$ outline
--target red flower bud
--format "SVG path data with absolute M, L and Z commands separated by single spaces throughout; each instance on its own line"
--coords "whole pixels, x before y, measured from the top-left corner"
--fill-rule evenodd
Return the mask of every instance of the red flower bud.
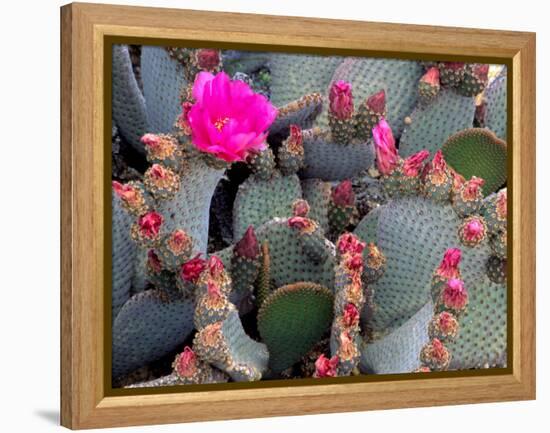
M 356 326 L 359 322 L 359 312 L 356 306 L 352 303 L 347 303 L 344 309 L 343 320 L 343 322 L 345 326 L 350 327 Z
M 200 252 L 192 259 L 183 264 L 181 268 L 181 276 L 185 281 L 195 283 L 198 279 L 201 274 L 206 268 L 206 261 L 200 258 Z
M 329 359 L 322 354 L 315 362 L 315 366 L 316 370 L 313 377 L 317 378 L 330 377 L 335 377 L 337 374 L 337 368 L 339 360 L 336 355 Z
M 333 83 L 330 89 L 329 95 L 330 107 L 330 113 L 339 120 L 346 120 L 352 117 L 354 108 L 353 105 L 353 99 L 352 95 L 351 84 L 342 80 L 340 80 Z
M 146 238 L 153 239 L 158 236 L 163 219 L 162 215 L 156 212 L 152 211 L 142 216 L 138 220 L 138 224 L 141 235 Z
M 343 233 L 339 238 L 337 242 L 337 246 L 338 252 L 342 255 L 349 253 L 354 254 L 361 254 L 363 251 L 366 245 L 365 243 L 360 241 L 354 234 L 350 233 Z
M 420 81 L 428 84 L 432 86 L 438 86 L 439 84 L 439 69 L 435 67 L 431 67 L 421 78 Z
M 338 184 L 332 191 L 332 197 L 333 203 L 337 206 L 344 207 L 353 206 L 355 199 L 355 195 L 353 191 L 352 184 L 350 180 L 345 180 Z
M 436 274 L 444 278 L 458 278 L 459 274 L 458 266 L 460 262 L 461 258 L 461 250 L 457 248 L 450 248 L 445 251 L 444 256 L 439 266 L 436 271 Z
M 257 239 L 255 234 L 253 226 L 249 226 L 241 240 L 236 243 L 234 249 L 235 253 L 242 257 L 253 260 L 257 258 L 260 254 L 260 247 Z
M 468 293 L 466 289 L 462 280 L 454 278 L 451 278 L 447 283 L 443 291 L 442 298 L 443 303 L 445 306 L 447 308 L 459 311 L 465 308 L 468 302 Z
M 385 91 L 381 90 L 368 98 L 366 102 L 367 107 L 375 113 L 380 114 L 385 113 L 386 108 Z
M 412 177 L 417 176 L 419 173 L 423 163 L 429 156 L 429 152 L 425 150 L 422 150 L 405 159 L 403 167 L 403 172 L 405 176 Z

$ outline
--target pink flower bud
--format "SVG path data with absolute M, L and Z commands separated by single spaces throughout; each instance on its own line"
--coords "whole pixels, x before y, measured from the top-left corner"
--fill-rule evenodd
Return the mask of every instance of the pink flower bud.
M 148 133 L 141 137 L 141 142 L 146 146 L 150 148 L 155 148 L 159 146 L 160 144 L 160 137 L 154 134 Z
M 362 254 L 354 254 L 345 261 L 345 265 L 349 270 L 354 271 L 362 271 L 363 269 L 363 259 Z
M 182 113 L 179 115 L 178 120 L 178 125 L 183 132 L 187 135 L 190 135 L 192 131 L 190 126 L 188 117 L 190 112 L 193 105 L 193 104 L 188 101 L 187 101 L 182 104 Z
M 474 246 L 480 242 L 485 238 L 487 228 L 485 222 L 479 217 L 473 217 L 467 218 L 461 227 L 459 233 L 459 235 L 463 243 L 470 246 Z
M 167 241 L 167 246 L 170 251 L 176 256 L 183 255 L 181 254 L 189 253 L 192 246 L 192 238 L 183 230 L 177 228 L 170 236 Z
M 473 200 L 477 198 L 481 195 L 481 188 L 484 184 L 484 179 L 474 176 L 473 175 L 471 179 L 464 183 L 463 187 L 463 191 L 462 195 L 465 200 Z
M 236 243 L 234 249 L 235 253 L 242 257 L 252 260 L 255 260 L 260 254 L 260 247 L 257 239 L 255 233 L 253 226 L 249 226 L 241 240 Z
M 322 354 L 315 362 L 315 366 L 316 370 L 313 377 L 318 378 L 331 377 L 335 377 L 337 374 L 337 368 L 339 359 L 336 355 L 329 359 Z
M 288 219 L 288 223 L 289 227 L 300 230 L 301 231 L 305 231 L 309 232 L 313 230 L 315 228 L 315 224 L 311 219 L 303 217 L 297 216 L 295 216 Z
M 459 275 L 458 265 L 459 265 L 461 258 L 461 250 L 457 248 L 450 248 L 445 251 L 444 256 L 439 266 L 436 271 L 436 274 L 444 278 L 457 278 Z
M 446 308 L 452 309 L 458 311 L 464 309 L 468 302 L 468 294 L 466 289 L 462 280 L 454 278 L 451 278 L 447 283 L 443 291 L 442 298 L 443 303 Z
M 215 49 L 199 49 L 196 53 L 197 64 L 201 69 L 211 71 L 218 67 L 220 63 L 220 54 L 219 50 Z
M 195 283 L 198 279 L 201 274 L 206 268 L 206 261 L 200 258 L 200 252 L 192 259 L 183 264 L 181 268 L 181 275 L 182 279 L 188 282 Z
M 375 113 L 380 114 L 385 113 L 386 108 L 385 91 L 381 90 L 368 98 L 366 102 L 367 107 Z
M 429 349 L 429 355 L 432 360 L 440 364 L 446 364 L 446 362 L 449 358 L 449 352 L 438 338 L 434 338 L 431 342 Z
M 159 134 L 151 134 L 149 133 L 142 136 L 141 141 L 145 146 L 148 154 L 148 157 L 154 159 L 161 160 L 172 157 L 176 151 L 177 147 L 177 143 L 175 139 L 169 135 Z
M 168 176 L 168 172 L 167 171 L 162 165 L 158 164 L 153 164 L 149 169 L 149 171 L 152 177 L 158 180 L 163 179 L 164 179 Z
M 504 220 L 507 218 L 507 190 L 505 189 L 501 191 L 500 191 L 497 196 L 496 208 L 496 212 L 499 219 Z
M 458 322 L 454 315 L 446 311 L 442 311 L 435 319 L 440 330 L 443 334 L 448 336 L 451 335 L 456 335 L 458 328 Z
M 432 163 L 432 168 L 434 171 L 443 172 L 447 170 L 447 165 L 442 152 L 443 151 L 439 150 L 435 153 Z
M 330 89 L 329 95 L 330 107 L 330 114 L 340 120 L 346 120 L 352 117 L 354 108 L 353 103 L 351 84 L 342 80 L 340 80 L 333 83 Z
M 137 205 L 139 204 L 139 193 L 133 185 L 127 184 L 122 184 L 116 181 L 112 181 L 112 187 L 114 191 L 120 199 L 124 201 L 128 206 Z
M 306 217 L 309 213 L 310 209 L 310 207 L 307 201 L 302 199 L 298 199 L 293 203 L 292 207 L 294 216 L 302 217 Z
M 142 216 L 138 219 L 138 224 L 141 235 L 146 238 L 153 239 L 157 237 L 159 233 L 161 225 L 163 221 L 163 216 L 156 212 L 152 211 Z
M 375 146 L 378 170 L 384 175 L 388 175 L 392 173 L 397 165 L 398 161 L 398 156 L 394 138 L 390 126 L 383 117 L 373 129 L 373 135 Z
M 338 184 L 332 191 L 332 198 L 333 202 L 336 206 L 345 207 L 353 206 L 355 201 L 355 195 L 353 191 L 352 184 L 350 180 L 345 180 Z
M 428 84 L 432 86 L 439 86 L 439 69 L 435 67 L 431 67 L 421 78 L 420 81 Z
M 209 259 L 207 263 L 207 265 L 210 275 L 215 279 L 219 277 L 223 274 L 225 268 L 223 263 L 221 259 L 218 257 L 214 255 L 212 255 Z
M 292 124 L 290 126 L 290 134 L 288 138 L 289 143 L 289 147 L 294 148 L 303 146 L 303 137 L 302 130 L 298 125 Z
M 152 271 L 156 274 L 160 273 L 162 270 L 162 265 L 160 260 L 158 256 L 155 251 L 156 250 L 150 249 L 147 254 L 147 261 L 148 265 Z
M 174 370 L 179 378 L 188 378 L 192 376 L 196 373 L 197 369 L 197 359 L 195 354 L 192 349 L 188 346 L 186 346 L 181 354 L 177 355 L 173 365 Z
M 473 74 L 481 81 L 485 81 L 488 79 L 489 65 L 487 64 L 475 64 L 473 68 Z
M 403 172 L 406 176 L 411 177 L 418 176 L 423 163 L 429 156 L 429 152 L 425 150 L 422 150 L 405 159 L 403 167 Z
M 349 303 L 344 307 L 343 322 L 346 327 L 352 327 L 356 326 L 359 322 L 359 312 L 356 306 L 352 303 Z
M 338 252 L 342 255 L 349 254 L 347 253 L 354 254 L 361 254 L 363 251 L 366 245 L 365 243 L 360 241 L 354 234 L 350 233 L 343 233 L 339 238 L 337 242 L 337 246 Z

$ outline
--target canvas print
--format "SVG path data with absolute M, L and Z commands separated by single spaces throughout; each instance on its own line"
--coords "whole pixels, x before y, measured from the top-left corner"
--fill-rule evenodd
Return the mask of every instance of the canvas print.
M 322 381 L 332 377 L 475 370 L 507 367 L 507 71 L 503 65 L 364 57 L 153 46 L 115 45 L 112 51 L 112 324 L 112 386 L 136 388 L 215 383 L 307 379 Z

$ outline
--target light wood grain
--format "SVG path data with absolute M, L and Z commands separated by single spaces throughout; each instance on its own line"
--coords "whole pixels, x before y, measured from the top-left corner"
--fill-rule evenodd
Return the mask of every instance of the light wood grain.
M 72 428 L 83 428 L 274 416 L 527 399 L 535 398 L 535 35 L 527 33 L 298 18 L 84 4 L 71 4 L 61 9 L 62 41 L 62 72 L 61 83 L 62 113 L 61 192 L 62 196 L 61 245 L 61 334 L 61 409 L 62 425 Z M 513 103 L 511 109 L 513 121 L 511 133 L 512 140 L 511 211 L 514 255 L 511 260 L 513 271 L 513 372 L 504 375 L 392 381 L 311 386 L 211 391 L 204 392 L 112 397 L 105 396 L 103 362 L 104 301 L 103 296 L 103 233 L 111 228 L 103 225 L 105 161 L 103 141 L 103 47 L 105 36 L 127 36 L 277 45 L 296 50 L 307 47 L 385 52 L 389 55 L 485 56 L 512 63 Z

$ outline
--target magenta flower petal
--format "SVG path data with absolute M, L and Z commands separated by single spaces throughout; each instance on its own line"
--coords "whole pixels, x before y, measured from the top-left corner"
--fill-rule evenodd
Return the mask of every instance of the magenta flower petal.
M 186 117 L 191 133 L 192 142 L 200 151 L 209 153 L 227 162 L 244 161 L 251 152 L 256 152 L 264 149 L 269 128 L 277 116 L 277 110 L 263 95 L 255 94 L 251 88 L 245 83 L 237 80 L 233 81 L 223 72 L 213 75 L 202 71 L 196 78 L 193 89 L 193 96 L 196 102 L 188 112 Z

